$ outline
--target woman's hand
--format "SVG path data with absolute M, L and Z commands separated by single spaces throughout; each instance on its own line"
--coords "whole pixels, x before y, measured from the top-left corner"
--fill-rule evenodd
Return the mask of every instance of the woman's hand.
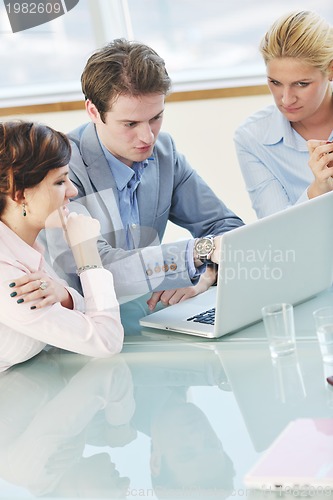
M 97 247 L 97 240 L 100 234 L 100 225 L 99 221 L 89 216 L 73 213 L 70 213 L 65 222 L 65 234 L 74 256 L 76 262 L 77 268 L 80 268 L 89 265 L 101 266 L 101 261 Z
M 308 195 L 310 199 L 333 190 L 333 143 L 319 140 L 309 140 L 307 144 L 310 155 L 309 161 L 308 163 L 314 175 L 315 179 L 308 189 Z
M 73 302 L 71 296 L 65 287 L 42 272 L 39 271 L 34 273 L 28 274 L 17 279 L 9 285 L 11 297 L 19 303 L 33 302 L 32 309 L 39 309 L 60 302 L 62 306 L 73 310 Z
M 97 239 L 100 234 L 100 224 L 98 220 L 86 215 L 81 214 L 77 214 L 73 212 L 68 215 L 65 223 L 66 225 L 66 234 L 68 242 L 71 247 L 81 244 L 93 239 Z

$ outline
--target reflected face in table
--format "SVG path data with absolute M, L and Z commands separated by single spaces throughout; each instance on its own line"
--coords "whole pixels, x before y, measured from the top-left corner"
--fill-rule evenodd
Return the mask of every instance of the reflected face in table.
M 207 418 L 200 408 L 189 402 L 184 402 L 175 406 L 165 409 L 164 413 L 158 415 L 159 420 L 158 425 L 153 425 L 152 436 L 152 450 L 151 465 L 152 475 L 158 476 L 168 470 L 168 478 L 172 477 L 170 485 L 181 487 L 207 487 L 214 488 L 223 486 L 232 489 L 232 480 L 234 473 L 232 462 L 225 452 L 221 442 Z

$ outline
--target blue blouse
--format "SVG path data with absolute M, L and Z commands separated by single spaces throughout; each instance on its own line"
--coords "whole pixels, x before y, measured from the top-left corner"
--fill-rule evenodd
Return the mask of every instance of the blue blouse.
M 270 105 L 247 118 L 237 129 L 234 136 L 234 140 L 239 163 L 246 187 L 251 199 L 253 208 L 259 219 L 298 203 L 308 200 L 307 189 L 314 180 L 314 176 L 308 164 L 309 156 L 307 141 L 294 130 L 289 122 L 275 105 Z M 333 130 L 330 136 L 327 140 L 333 140 Z M 313 139 L 325 139 L 315 137 Z

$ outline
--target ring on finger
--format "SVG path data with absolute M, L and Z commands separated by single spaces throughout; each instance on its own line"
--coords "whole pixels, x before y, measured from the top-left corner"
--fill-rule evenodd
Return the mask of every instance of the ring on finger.
M 40 284 L 39 288 L 42 290 L 45 290 L 48 286 L 48 282 L 44 280 L 40 280 Z

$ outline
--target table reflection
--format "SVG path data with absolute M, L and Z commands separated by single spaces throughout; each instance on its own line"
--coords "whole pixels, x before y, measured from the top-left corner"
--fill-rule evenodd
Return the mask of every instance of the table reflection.
M 173 496 L 185 492 L 211 490 L 222 498 L 232 492 L 234 471 L 232 463 L 221 442 L 203 411 L 189 400 L 188 393 L 192 385 L 228 387 L 221 363 L 213 351 L 205 352 L 195 364 L 193 357 L 187 358 L 176 352 L 162 357 L 153 356 L 149 360 L 134 358 L 128 364 L 123 355 L 103 360 L 93 360 L 55 349 L 41 352 L 37 357 L 0 374 L 0 477 L 8 483 L 24 488 L 33 495 L 66 498 L 125 498 L 130 492 L 130 477 L 120 475 L 112 459 L 112 448 L 125 447 L 143 433 L 151 439 L 151 452 L 149 460 L 151 484 L 147 485 L 157 497 Z M 89 445 L 99 451 L 87 457 L 85 451 Z
M 119 355 L 103 360 L 91 359 L 52 348 L 0 375 L 0 498 L 35 496 L 53 498 L 164 498 L 181 499 L 234 498 L 249 496 L 243 485 L 243 476 L 290 420 L 304 416 L 332 417 L 332 393 L 325 383 L 325 371 L 315 342 L 301 344 L 294 355 L 272 362 L 266 342 L 173 344 L 164 341 L 129 348 Z
M 306 389 L 304 383 L 303 373 L 302 373 L 298 356 L 297 351 L 286 356 L 282 356 L 272 359 L 272 363 L 274 376 L 275 390 L 276 397 L 283 403 L 288 404 L 297 404 L 303 400 L 306 396 Z
M 297 342 L 297 348 L 295 353 L 275 359 L 271 358 L 267 343 L 245 342 L 238 346 L 227 344 L 218 351 L 229 381 L 230 386 L 237 401 L 250 436 L 256 450 L 261 452 L 267 448 L 278 436 L 289 422 L 294 419 L 314 416 L 319 417 L 333 417 L 331 399 L 332 393 L 325 379 L 324 367 L 316 341 Z
M 214 349 L 204 347 L 200 350 L 194 348 L 192 357 L 181 352 L 164 352 L 163 357 L 158 356 L 145 365 L 134 362 L 130 364 L 135 390 L 136 409 L 132 421 L 137 431 L 145 433 L 151 440 L 150 471 L 152 485 L 157 498 L 193 497 L 204 498 L 208 495 L 212 497 L 227 498 L 233 490 L 234 467 L 232 461 L 212 425 L 202 409 L 191 401 L 191 389 L 195 386 L 214 386 L 228 391 L 229 387 L 221 362 Z
M 100 453 L 90 457 L 82 456 L 87 442 L 87 432 L 95 417 L 101 412 L 110 426 L 123 425 L 129 422 L 134 412 L 133 385 L 130 371 L 127 365 L 121 357 L 115 357 L 110 360 L 88 360 L 83 357 L 57 352 L 43 352 L 33 359 L 2 374 L 0 380 L 0 476 L 7 481 L 25 488 L 34 495 L 38 496 L 50 494 L 61 497 L 108 497 L 112 494 L 116 498 L 125 498 L 130 478 L 120 477 L 108 454 Z

